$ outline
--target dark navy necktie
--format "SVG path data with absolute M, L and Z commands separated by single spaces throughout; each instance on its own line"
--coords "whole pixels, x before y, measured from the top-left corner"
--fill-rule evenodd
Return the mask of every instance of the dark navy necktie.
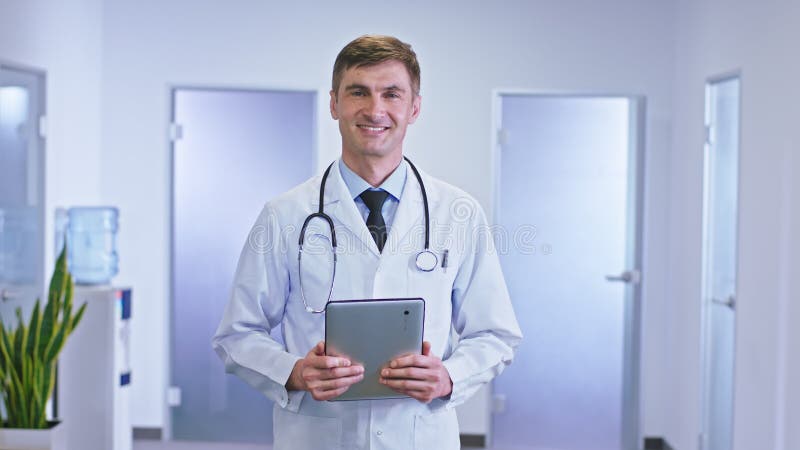
M 386 225 L 382 213 L 382 208 L 385 201 L 388 197 L 389 193 L 383 190 L 366 190 L 360 194 L 360 197 L 370 211 L 366 221 L 367 226 L 378 248 L 381 253 L 387 237 Z

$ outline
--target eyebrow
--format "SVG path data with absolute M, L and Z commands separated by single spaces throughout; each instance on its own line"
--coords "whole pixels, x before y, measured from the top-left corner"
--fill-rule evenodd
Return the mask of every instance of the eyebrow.
M 345 87 L 345 91 L 349 91 L 361 89 L 364 90 L 371 90 L 367 86 L 360 84 L 353 83 Z M 392 91 L 405 92 L 405 89 L 397 85 L 392 84 L 379 90 L 382 91 Z

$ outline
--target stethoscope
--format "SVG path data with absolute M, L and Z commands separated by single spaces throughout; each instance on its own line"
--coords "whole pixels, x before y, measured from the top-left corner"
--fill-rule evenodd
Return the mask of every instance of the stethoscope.
M 326 303 L 330 302 L 336 274 L 336 256 L 337 244 L 334 226 L 332 218 L 324 212 L 323 205 L 326 181 L 335 161 L 328 166 L 322 177 L 319 196 L 319 211 L 307 216 L 301 228 L 299 240 L 298 266 L 300 291 L 303 303 L 307 312 L 316 314 L 325 312 L 324 308 L 319 310 L 315 309 L 308 304 L 304 293 L 302 277 L 302 268 L 301 264 L 303 252 L 303 245 L 307 227 L 312 219 L 317 218 L 323 219 L 328 224 L 330 231 L 330 239 L 321 233 L 317 236 L 329 241 L 333 254 L 333 264 L 332 275 Z M 430 222 L 427 195 L 420 173 L 414 165 L 408 158 L 404 157 L 405 161 L 409 164 L 419 184 L 423 200 L 425 220 L 425 236 L 424 249 L 416 255 L 416 267 L 422 272 L 432 272 L 438 263 L 438 258 L 429 248 Z

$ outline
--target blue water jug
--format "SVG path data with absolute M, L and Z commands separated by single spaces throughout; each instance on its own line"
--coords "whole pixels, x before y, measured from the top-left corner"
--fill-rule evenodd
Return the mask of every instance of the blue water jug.
M 113 207 L 73 207 L 68 210 L 67 240 L 68 246 L 68 266 L 74 281 L 79 284 L 107 284 L 118 272 L 118 257 L 116 249 L 116 235 L 118 228 L 118 209 Z

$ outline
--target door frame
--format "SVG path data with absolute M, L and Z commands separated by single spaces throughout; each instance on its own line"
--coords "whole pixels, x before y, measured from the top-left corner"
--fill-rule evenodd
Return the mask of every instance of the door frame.
M 498 88 L 491 91 L 491 108 L 492 114 L 490 134 L 491 150 L 490 172 L 492 177 L 492 221 L 497 224 L 499 217 L 501 169 L 500 165 L 502 141 L 502 99 L 506 96 L 521 96 L 545 98 L 624 98 L 630 101 L 629 123 L 633 124 L 629 129 L 629 181 L 633 181 L 628 188 L 628 205 L 634 207 L 633 216 L 628 217 L 628 246 L 626 253 L 627 270 L 635 269 L 644 274 L 643 244 L 644 240 L 644 183 L 646 148 L 646 96 L 637 94 L 609 92 L 559 91 L 506 88 Z M 623 385 L 621 442 L 624 450 L 637 450 L 643 441 L 641 430 L 641 337 L 643 281 L 626 285 L 625 293 L 623 355 Z
M 38 256 L 41 264 L 41 269 L 37 281 L 37 297 L 44 296 L 48 269 L 47 260 L 48 248 L 47 244 L 46 199 L 47 182 L 46 175 L 47 166 L 46 137 L 47 97 L 47 74 L 45 70 L 36 67 L 9 61 L 0 58 L 0 70 L 4 69 L 26 73 L 35 76 L 39 96 L 36 107 L 39 113 L 39 120 L 35 124 L 37 131 L 36 143 L 38 150 L 36 166 L 40 183 L 37 187 L 38 191 L 36 196 L 36 200 L 40 206 L 39 219 L 41 225 L 40 229 L 39 238 L 41 245 Z M 54 260 L 57 255 L 53 255 Z
M 47 221 L 46 223 L 47 199 L 46 192 L 47 188 L 46 165 L 47 157 L 46 136 L 47 98 L 47 72 L 40 68 L 10 61 L 0 58 L 0 70 L 6 69 L 25 73 L 35 76 L 38 93 L 38 100 L 36 105 L 39 115 L 39 119 L 35 124 L 37 131 L 36 135 L 37 159 L 35 169 L 38 173 L 39 183 L 37 187 L 36 200 L 40 206 L 38 217 L 40 228 L 38 237 L 41 247 L 38 251 L 38 256 L 40 264 L 40 270 L 37 276 L 36 286 L 37 298 L 44 298 L 48 268 Z M 58 418 L 58 380 L 57 377 L 50 405 L 51 415 Z M 34 307 L 34 302 L 30 301 L 30 309 Z M 0 413 L 4 407 L 0 405 Z M 53 256 L 54 261 L 57 255 Z
M 701 277 L 699 297 L 700 301 L 700 418 L 698 442 L 700 449 L 705 449 L 707 445 L 709 394 L 709 371 L 710 367 L 709 344 L 711 338 L 710 315 L 708 310 L 710 306 L 706 291 L 708 246 L 707 239 L 708 216 L 706 211 L 708 196 L 708 159 L 711 149 L 706 137 L 703 146 L 702 184 L 703 194 L 701 209 L 702 218 L 701 241 Z M 710 119 L 710 101 L 712 85 L 738 79 L 738 102 L 739 126 L 736 131 L 738 143 L 737 154 L 737 187 L 735 232 L 736 252 L 736 281 L 734 287 L 735 292 L 734 296 L 738 302 L 740 262 L 739 255 L 741 197 L 739 193 L 739 184 L 742 170 L 741 157 L 742 128 L 741 124 L 742 110 L 742 74 L 740 69 L 735 69 L 705 78 L 704 105 L 704 130 L 708 126 Z M 736 363 L 738 307 L 734 306 L 734 317 L 733 344 L 734 348 L 732 381 L 731 442 L 734 443 L 735 431 L 735 418 L 736 406 L 735 397 L 736 375 Z

